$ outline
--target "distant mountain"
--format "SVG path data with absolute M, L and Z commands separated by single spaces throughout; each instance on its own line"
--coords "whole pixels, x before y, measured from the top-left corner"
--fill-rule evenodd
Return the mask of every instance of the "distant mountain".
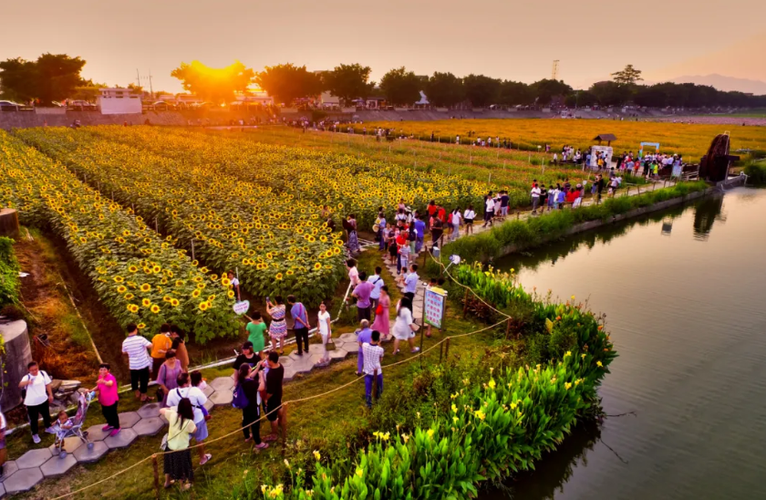
M 738 91 L 758 95 L 766 95 L 766 82 L 758 80 L 754 80 L 730 77 L 717 74 L 712 74 L 704 76 L 683 76 L 669 80 L 676 83 L 692 83 L 700 85 L 708 85 L 722 91 Z

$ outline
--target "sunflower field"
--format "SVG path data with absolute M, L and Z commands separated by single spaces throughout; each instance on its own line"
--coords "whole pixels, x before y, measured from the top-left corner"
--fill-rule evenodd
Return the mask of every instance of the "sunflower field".
M 150 127 L 102 127 L 90 129 L 27 129 L 14 132 L 22 139 L 62 164 L 93 188 L 143 217 L 149 226 L 162 233 L 173 235 L 173 244 L 187 256 L 194 247 L 194 259 L 220 274 L 232 269 L 238 271 L 242 288 L 257 297 L 294 294 L 310 307 L 334 295 L 343 273 L 345 254 L 340 233 L 329 230 L 319 211 L 327 205 L 338 221 L 348 213 L 356 214 L 361 230 L 370 229 L 380 206 L 391 210 L 402 197 L 407 203 L 423 209 L 431 198 L 443 204 L 478 202 L 486 186 L 454 176 L 430 175 L 354 156 L 270 145 L 179 129 L 158 129 Z
M 175 246 L 176 240 L 171 234 L 164 238 L 149 227 L 141 218 L 80 181 L 65 168 L 7 133 L 0 131 L 0 164 L 3 174 L 0 190 L 0 205 L 18 209 L 22 223 L 51 229 L 65 240 L 69 250 L 81 269 L 90 277 L 101 300 L 120 324 L 136 323 L 141 330 L 156 332 L 162 323 L 173 323 L 194 334 L 196 341 L 202 343 L 215 337 L 238 334 L 239 324 L 232 310 L 234 294 L 228 280 L 199 267 Z

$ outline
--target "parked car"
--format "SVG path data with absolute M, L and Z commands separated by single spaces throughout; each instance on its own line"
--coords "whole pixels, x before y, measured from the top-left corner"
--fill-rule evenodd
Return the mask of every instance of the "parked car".
M 74 100 L 70 101 L 67 101 L 67 109 L 74 109 L 84 111 L 92 111 L 96 110 L 97 106 L 96 104 L 91 103 L 84 100 Z
M 22 106 L 23 105 L 7 100 L 0 100 L 0 111 L 19 111 L 19 110 Z

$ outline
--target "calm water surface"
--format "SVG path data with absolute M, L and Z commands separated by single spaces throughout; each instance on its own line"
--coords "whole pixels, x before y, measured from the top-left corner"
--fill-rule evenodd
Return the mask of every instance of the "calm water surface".
M 562 297 L 576 296 L 578 300 L 587 300 L 594 311 L 607 313 L 607 324 L 619 355 L 599 392 L 608 415 L 634 411 L 636 415 L 608 419 L 601 428 L 579 428 L 560 450 L 547 456 L 535 471 L 519 478 L 506 490 L 485 491 L 481 498 L 555 499 L 766 499 L 766 190 L 739 188 L 719 198 L 708 198 L 698 204 L 545 247 L 530 256 L 506 260 L 501 267 L 517 269 L 522 285 Z

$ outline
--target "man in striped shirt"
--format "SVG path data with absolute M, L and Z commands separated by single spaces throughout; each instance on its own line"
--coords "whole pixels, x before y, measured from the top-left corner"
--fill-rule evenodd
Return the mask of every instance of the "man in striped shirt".
M 383 391 L 383 377 L 382 373 L 381 360 L 384 354 L 384 349 L 378 345 L 380 340 L 380 332 L 376 330 L 371 332 L 371 341 L 362 343 L 364 369 L 366 397 L 366 402 L 369 409 L 372 405 L 372 390 L 373 382 L 376 378 L 377 387 L 376 400 L 379 399 Z
M 147 350 L 153 346 L 149 340 L 138 334 L 138 329 L 136 324 L 129 324 L 127 327 L 128 337 L 123 341 L 122 348 L 122 353 L 128 356 L 131 382 L 131 387 L 134 392 L 137 399 L 140 398 L 142 403 L 148 401 L 147 392 L 151 365 L 153 364 Z

